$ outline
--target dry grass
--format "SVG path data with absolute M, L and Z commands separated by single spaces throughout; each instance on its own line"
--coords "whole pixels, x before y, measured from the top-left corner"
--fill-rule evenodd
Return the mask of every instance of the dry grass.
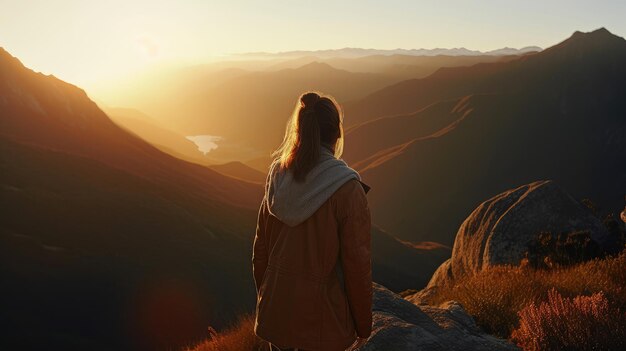
M 239 317 L 238 321 L 231 327 L 219 333 L 209 332 L 211 338 L 201 343 L 184 351 L 266 351 L 269 349 L 267 343 L 255 335 L 253 329 L 255 319 L 254 315 L 246 314 Z
M 532 303 L 519 312 L 520 322 L 520 327 L 512 332 L 512 339 L 525 350 L 539 351 L 566 350 L 626 350 L 626 314 L 610 304 L 602 292 L 596 293 L 590 296 L 579 296 L 572 299 L 562 297 L 554 288 L 548 292 L 548 300 L 537 305 Z
M 478 324 L 488 332 L 507 339 L 519 324 L 518 312 L 533 303 L 538 304 L 547 300 L 549 291 L 553 288 L 565 297 L 571 298 L 581 295 L 589 295 L 602 292 L 612 308 L 626 309 L 626 251 L 617 256 L 594 260 L 568 267 L 556 267 L 547 270 L 530 268 L 528 265 L 519 267 L 504 266 L 496 267 L 473 276 L 457 281 L 454 286 L 441 288 L 429 298 L 428 303 L 437 304 L 450 300 L 459 301 L 474 318 Z

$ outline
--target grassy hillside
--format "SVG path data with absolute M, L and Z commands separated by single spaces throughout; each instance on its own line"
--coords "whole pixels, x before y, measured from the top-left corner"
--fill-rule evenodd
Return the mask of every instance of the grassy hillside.
M 617 256 L 598 259 L 567 267 L 556 267 L 549 269 L 535 269 L 526 264 L 519 267 L 507 266 L 499 266 L 470 277 L 459 280 L 454 286 L 438 289 L 423 302 L 436 305 L 449 300 L 459 301 L 465 308 L 486 331 L 501 337 L 510 337 L 512 332 L 521 325 L 518 313 L 530 305 L 547 301 L 549 290 L 554 289 L 565 298 L 571 298 L 601 293 L 606 297 L 611 310 L 619 309 L 621 317 L 621 330 L 612 331 L 617 335 L 626 336 L 626 291 L 624 284 L 626 280 L 626 250 Z

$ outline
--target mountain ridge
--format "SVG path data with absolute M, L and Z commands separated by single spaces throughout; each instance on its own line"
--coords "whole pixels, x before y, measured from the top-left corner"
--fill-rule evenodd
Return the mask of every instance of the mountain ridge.
M 0 107 L 7 115 L 0 120 L 3 135 L 17 140 L 94 158 L 108 164 L 153 180 L 171 181 L 175 177 L 179 177 L 179 181 L 198 188 L 200 194 L 208 194 L 233 205 L 254 208 L 261 190 L 251 185 L 247 188 L 235 180 L 206 167 L 178 159 L 160 150 L 117 125 L 91 100 L 83 89 L 54 77 L 35 72 L 25 67 L 19 60 L 4 50 L 0 53 L 0 73 L 3 78 L 0 82 L 0 91 L 5 101 Z M 187 171 L 179 175 L 173 175 L 174 167 Z M 14 115 L 21 118 L 9 118 Z
M 304 50 L 277 52 L 256 52 L 233 54 L 234 56 L 245 57 L 291 57 L 314 56 L 323 58 L 340 57 L 349 57 L 353 58 L 374 55 L 393 55 L 397 54 L 415 56 L 427 56 L 448 55 L 459 56 L 464 55 L 468 56 L 487 55 L 494 55 L 494 56 L 515 54 L 515 55 L 542 50 L 542 48 L 535 46 L 526 46 L 519 49 L 507 47 L 491 50 L 484 51 L 476 50 L 471 50 L 464 47 L 451 48 L 415 49 L 403 49 L 399 48 L 393 49 L 374 49 L 345 47 L 340 49 L 328 49 L 308 51 Z
M 78 87 L 27 68 L 16 58 L 2 49 L 0 56 L 0 192 L 5 217 L 0 228 L 0 275 L 11 282 L 11 289 L 3 289 L 0 299 L 11 303 L 3 312 L 10 323 L 3 321 L 2 328 L 11 338 L 24 339 L 27 333 L 40 335 L 37 348 L 66 349 L 80 338 L 81 349 L 95 349 L 105 345 L 112 349 L 159 349 L 175 347 L 206 332 L 206 325 L 227 324 L 234 309 L 253 307 L 254 287 L 245 248 L 250 248 L 257 207 L 263 193 L 260 185 L 238 180 L 202 166 L 183 161 L 165 153 L 117 125 Z M 177 279 L 175 302 L 201 294 L 204 300 L 194 298 L 187 303 L 170 309 L 171 298 L 160 294 L 158 286 Z M 160 319 L 163 331 L 145 322 L 150 318 Z M 151 301 L 162 305 L 164 316 L 148 305 Z M 221 266 L 219 271 L 210 268 Z
M 503 85 L 508 91 L 541 78 L 541 74 L 548 74 L 559 71 L 556 60 L 569 59 L 574 63 L 587 58 L 568 54 L 568 47 L 580 48 L 589 54 L 596 55 L 600 61 L 606 62 L 611 60 L 617 64 L 618 60 L 626 54 L 626 41 L 604 29 L 572 36 L 567 39 L 538 53 L 525 55 L 510 61 L 500 62 L 480 63 L 470 66 L 440 68 L 432 74 L 424 78 L 406 80 L 386 87 L 358 100 L 345 102 L 345 113 L 353 117 L 351 125 L 357 124 L 370 119 L 383 116 L 412 113 L 438 100 L 450 99 L 475 93 L 488 93 L 501 90 Z M 515 77 L 512 74 L 524 69 L 532 71 Z M 604 51 L 607 42 L 612 49 L 608 52 Z M 512 81 L 516 84 L 504 84 Z
M 363 123 L 347 128 L 346 137 L 354 136 L 353 143 L 346 143 L 346 158 L 362 171 L 363 180 L 372 184 L 371 200 L 374 217 L 378 224 L 403 239 L 418 241 L 430 240 L 451 244 L 452 236 L 466 213 L 471 210 L 485 193 L 495 193 L 538 179 L 553 179 L 580 198 L 587 197 L 607 208 L 619 207 L 622 200 L 615 192 L 626 179 L 626 155 L 619 151 L 626 149 L 626 93 L 623 88 L 626 77 L 626 41 L 602 30 L 590 34 L 576 36 L 543 51 L 506 62 L 479 64 L 467 67 L 442 69 L 427 78 L 402 82 L 371 95 L 369 100 L 357 109 L 346 107 L 346 114 L 354 115 L 383 109 L 387 114 L 370 113 Z M 429 137 L 418 129 L 418 121 L 440 129 Z M 459 101 L 468 96 L 472 96 L 457 111 L 452 101 Z M 461 120 L 454 117 L 454 112 L 467 111 L 467 118 Z M 420 121 L 419 116 L 429 114 L 428 119 Z M 407 121 L 412 119 L 415 123 L 407 129 Z M 387 131 L 387 135 L 379 135 L 376 131 Z

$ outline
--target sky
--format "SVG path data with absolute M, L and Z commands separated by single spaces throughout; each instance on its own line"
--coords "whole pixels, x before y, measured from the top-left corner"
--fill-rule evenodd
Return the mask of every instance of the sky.
M 221 58 L 232 53 L 330 49 L 353 47 L 385 49 L 442 48 L 465 47 L 469 49 L 486 51 L 507 46 L 517 48 L 534 45 L 546 48 L 563 40 L 577 30 L 588 31 L 603 27 L 620 36 L 626 36 L 626 0 L 589 1 L 567 0 L 485 0 L 481 1 L 459 0 L 387 0 L 383 1 L 361 0 L 308 1 L 292 0 L 245 1 L 182 0 L 172 1 L 148 0 L 81 0 L 0 0 L 0 45 L 29 67 L 88 88 L 102 81 L 131 75 L 150 67 L 197 64 Z

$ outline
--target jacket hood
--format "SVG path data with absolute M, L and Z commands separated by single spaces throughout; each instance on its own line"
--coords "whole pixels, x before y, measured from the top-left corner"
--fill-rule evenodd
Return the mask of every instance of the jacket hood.
M 304 182 L 295 182 L 291 170 L 280 170 L 277 161 L 273 162 L 269 170 L 265 187 L 265 199 L 270 213 L 289 226 L 295 226 L 303 222 L 316 212 L 332 194 L 350 179 L 362 180 L 357 171 L 349 167 L 343 160 L 335 158 L 332 150 L 327 145 L 322 145 L 319 159 L 316 165 L 307 173 Z M 362 183 L 367 192 L 370 188 Z

